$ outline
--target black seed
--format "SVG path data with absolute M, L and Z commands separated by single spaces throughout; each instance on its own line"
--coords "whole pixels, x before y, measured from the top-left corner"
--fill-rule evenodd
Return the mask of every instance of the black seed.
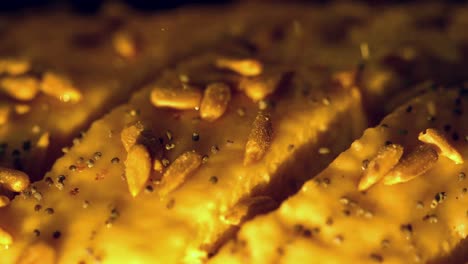
M 367 159 L 366 159 L 362 161 L 362 166 L 360 167 L 364 170 L 367 169 L 367 168 L 369 164 L 369 160 Z
M 292 151 L 293 150 L 295 146 L 293 144 L 289 144 L 287 148 L 288 151 Z
M 37 203 L 34 207 L 34 209 L 36 212 L 41 210 L 42 208 L 42 206 L 38 204 Z
M 24 170 L 24 167 L 20 158 L 18 158 L 18 157 L 14 159 L 13 162 L 14 167 L 16 170 L 20 170 L 20 171 Z
M 437 119 L 433 116 L 428 116 L 427 119 L 427 121 L 429 121 L 433 122 Z
M 453 111 L 455 115 L 460 116 L 463 114 L 462 110 L 458 108 L 455 108 L 457 109 L 453 109 L 455 110 Z
M 466 174 L 464 172 L 460 172 L 458 176 L 459 181 L 461 181 L 465 179 L 466 178 Z
M 386 146 L 393 144 L 392 142 L 387 140 L 385 143 Z
M 440 203 L 444 200 L 446 199 L 447 195 L 445 192 L 440 192 L 436 194 L 434 198 L 436 202 L 437 201 L 439 203 Z
M 408 113 L 412 112 L 413 108 L 411 105 L 406 108 L 406 112 Z
M 54 182 L 53 181 L 51 177 L 47 177 L 43 180 L 49 185 L 47 186 L 52 186 Z
M 57 180 L 58 182 L 63 184 L 66 179 L 66 176 L 64 175 L 59 175 L 57 178 Z
M 293 227 L 294 232 L 297 234 L 303 233 L 302 232 L 304 229 L 303 225 L 299 224 L 295 224 Z
M 449 132 L 451 129 L 451 125 L 447 124 L 445 125 L 444 126 L 444 131 Z
M 378 254 L 372 253 L 370 256 L 371 259 L 376 262 L 383 262 L 383 258 L 382 256 Z
M 111 163 L 114 164 L 118 164 L 120 161 L 121 160 L 117 157 L 113 157 L 115 158 L 112 158 Z
M 114 207 L 111 211 L 110 217 L 113 219 L 115 219 L 119 217 L 120 215 L 119 211 L 115 208 Z
M 308 229 L 305 229 L 302 234 L 303 234 L 304 237 L 308 237 L 307 238 L 312 236 L 312 232 Z
M 29 141 L 25 141 L 24 140 L 23 145 L 22 147 L 24 151 L 29 151 L 31 148 L 31 141 L 27 140 Z
M 38 229 L 34 229 L 33 232 L 36 237 L 39 237 L 40 235 L 40 231 Z
M 53 238 L 56 239 L 60 238 L 61 236 L 61 232 L 59 231 L 54 231 L 53 234 Z
M 219 147 L 216 145 L 215 145 L 211 147 L 211 151 L 213 154 L 217 154 L 215 153 L 219 152 Z
M 400 230 L 404 231 L 413 232 L 413 228 L 411 224 L 404 224 L 406 225 L 401 225 L 400 228 Z
M 215 176 L 211 176 L 209 180 L 212 184 L 216 184 L 218 182 L 218 178 Z
M 452 138 L 454 141 L 458 141 L 459 140 L 459 136 L 457 132 L 455 132 L 452 134 Z
M 198 133 L 193 133 L 192 136 L 192 140 L 195 141 L 199 141 L 200 137 Z
M 148 184 L 145 188 L 145 191 L 148 193 L 152 193 L 154 190 L 153 186 L 149 185 Z
M 22 153 L 17 149 L 14 149 L 12 152 L 12 156 L 18 156 Z
M 384 123 L 385 124 L 381 124 L 381 127 L 388 128 L 390 127 L 388 125 Z
M 70 165 L 69 168 L 70 171 L 76 171 L 77 167 L 74 165 Z
M 52 208 L 47 208 L 46 207 L 45 212 L 50 215 L 54 214 L 54 209 Z

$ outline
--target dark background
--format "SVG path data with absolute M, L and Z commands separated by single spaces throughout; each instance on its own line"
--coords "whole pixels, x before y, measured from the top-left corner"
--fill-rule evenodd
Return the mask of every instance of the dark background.
M 87 14 L 91 14 L 97 11 L 103 3 L 113 1 L 97 0 L 24 0 L 0 0 L 0 12 L 6 13 L 17 12 L 27 9 L 46 8 L 56 6 L 66 6 L 78 13 Z M 233 0 L 200 0 L 196 1 L 178 0 L 153 1 L 143 0 L 122 0 L 118 1 L 114 0 L 114 2 L 123 2 L 138 10 L 147 11 L 151 12 L 151 11 L 171 9 L 184 5 L 193 4 L 221 4 L 231 2 Z
M 105 0 L 0 0 L 0 12 L 6 13 L 19 12 L 25 9 L 38 8 L 46 8 L 54 6 L 66 6 L 78 13 L 83 14 L 91 14 L 97 11 Z M 203 4 L 221 4 L 237 1 L 235 0 L 173 0 L 123 0 L 119 1 L 126 3 L 130 6 L 138 10 L 151 12 L 153 11 L 171 9 L 184 5 Z M 397 0 L 361 0 L 361 2 L 365 2 L 374 5 L 393 3 L 400 3 L 409 2 L 411 1 Z M 294 0 L 298 2 L 326 3 L 331 1 L 325 0 Z M 270 1 L 281 2 L 281 0 L 252 0 L 255 1 Z M 459 0 L 445 1 L 443 2 L 464 2 Z M 418 2 L 429 2 L 427 1 L 421 0 Z M 116 0 L 106 0 L 109 1 L 118 1 Z M 282 0 L 286 2 L 291 0 Z

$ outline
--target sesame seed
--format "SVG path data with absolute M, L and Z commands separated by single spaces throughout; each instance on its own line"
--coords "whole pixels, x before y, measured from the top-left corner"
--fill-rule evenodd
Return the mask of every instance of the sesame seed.
M 458 176 L 458 180 L 461 181 L 465 180 L 466 176 L 467 175 L 463 172 L 460 172 Z
M 116 164 L 120 163 L 120 159 L 117 157 L 113 157 L 115 158 L 112 158 L 111 162 L 112 164 Z
M 211 147 L 211 151 L 213 154 L 217 154 L 215 153 L 219 152 L 219 147 L 216 145 L 215 145 Z
M 370 161 L 367 159 L 366 159 L 362 161 L 362 167 L 361 165 L 362 170 L 368 169 L 367 168 L 368 166 Z
M 170 150 L 175 148 L 175 144 L 171 143 L 170 144 L 166 144 L 165 147 L 166 150 Z
M 42 208 L 42 206 L 38 204 L 37 203 L 34 207 L 34 210 L 37 212 L 41 210 Z
M 52 186 L 54 182 L 53 181 L 51 177 L 47 177 L 43 180 L 49 185 L 47 186 Z
M 70 165 L 69 168 L 70 171 L 76 171 L 77 167 L 74 165 Z
M 325 147 L 321 147 L 320 149 L 319 147 L 318 153 L 323 155 L 328 154 L 330 153 L 330 149 Z
M 173 138 L 172 132 L 168 130 L 167 132 L 166 130 L 166 136 L 170 142 Z
M 94 167 L 94 162 L 95 164 L 94 160 L 90 159 L 86 162 L 88 168 L 90 168 Z
M 239 108 L 237 109 L 237 113 L 240 117 L 244 117 L 246 113 L 245 109 L 243 108 Z
M 168 159 L 165 158 L 161 160 L 163 166 L 165 167 L 169 166 L 170 162 Z
M 100 152 L 95 152 L 94 154 L 94 158 L 95 160 L 99 160 L 102 156 L 102 153 Z

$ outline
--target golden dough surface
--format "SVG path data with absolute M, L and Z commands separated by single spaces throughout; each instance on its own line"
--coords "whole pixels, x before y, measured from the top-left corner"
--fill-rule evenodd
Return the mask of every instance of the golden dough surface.
M 228 243 L 210 263 L 298 263 L 303 262 L 336 263 L 460 263 L 468 257 L 463 251 L 462 241 L 468 236 L 468 182 L 465 175 L 468 171 L 467 164 L 457 164 L 442 154 L 429 170 L 410 181 L 387 186 L 384 179 L 364 192 L 358 191 L 358 184 L 363 175 L 363 166 L 377 155 L 382 146 L 390 143 L 401 145 L 404 149 L 403 159 L 422 143 L 417 135 L 429 127 L 443 131 L 443 137 L 459 152 L 464 159 L 468 159 L 467 125 L 461 112 L 468 111 L 466 96 L 456 91 L 431 91 L 410 101 L 383 119 L 379 126 L 367 129 L 362 137 L 354 142 L 349 149 L 338 156 L 326 169 L 304 185 L 299 193 L 286 200 L 276 211 L 248 222 L 242 227 L 235 241 Z M 426 166 L 430 161 L 420 160 L 408 166 Z M 430 112 L 431 108 L 435 109 L 435 114 Z M 458 247 L 458 257 L 454 250 Z
M 204 260 L 226 233 L 235 228 L 226 216 L 237 218 L 237 224 L 249 217 L 250 208 L 240 215 L 232 213 L 240 204 L 258 206 L 259 201 L 271 202 L 282 197 L 306 180 L 302 171 L 317 171 L 325 165 L 360 133 L 365 125 L 359 92 L 356 87 L 344 86 L 326 71 L 297 67 L 283 70 L 287 72 L 293 71 L 294 75 L 262 104 L 254 102 L 230 84 L 233 94 L 226 111 L 216 122 L 203 121 L 196 110 L 182 111 L 154 106 L 149 98 L 152 90 L 167 84 L 167 79 L 182 71 L 190 76 L 193 58 L 188 58 L 134 95 L 130 102 L 117 108 L 100 120 L 96 121 L 80 140 L 62 158 L 58 159 L 45 179 L 32 185 L 31 193 L 16 198 L 9 207 L 0 210 L 0 225 L 12 234 L 14 242 L 9 249 L 1 253 L 7 264 L 14 261 L 32 242 L 43 241 L 56 250 L 59 264 L 100 259 L 104 263 L 119 263 L 123 258 L 139 263 L 157 263 L 196 262 Z M 121 139 L 121 130 L 136 123 L 143 128 L 141 142 L 148 150 L 152 157 L 170 165 L 161 174 L 153 170 L 150 180 L 139 194 L 131 186 L 134 199 L 129 191 L 125 178 L 141 172 L 133 170 L 131 174 L 125 174 L 124 166 L 138 162 L 132 158 L 130 162 Z M 253 123 L 260 110 L 268 113 L 271 120 L 271 140 L 260 159 L 244 166 L 245 147 L 251 130 L 259 129 Z M 192 150 L 204 157 L 202 165 L 178 161 L 182 154 Z M 172 179 L 169 171 L 187 174 L 181 178 L 177 175 Z M 306 157 L 317 157 L 314 163 L 303 162 Z M 265 64 L 266 68 L 280 68 L 281 64 Z M 173 169 L 172 164 L 185 164 L 179 169 Z M 326 148 L 328 153 L 319 153 L 319 148 Z M 269 196 L 269 199 L 256 199 L 257 196 Z M 178 87 L 168 87 L 176 92 Z M 219 73 L 228 77 L 231 73 Z M 256 198 L 254 202 L 243 201 Z M 38 200 L 36 193 L 42 194 Z M 169 185 L 171 189 L 162 189 Z

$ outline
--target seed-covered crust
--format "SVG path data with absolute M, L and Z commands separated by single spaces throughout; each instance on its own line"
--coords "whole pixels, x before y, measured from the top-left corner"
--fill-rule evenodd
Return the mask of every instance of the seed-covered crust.
M 468 127 L 466 122 L 460 122 L 463 118 L 453 113 L 453 107 L 459 107 L 465 113 L 468 109 L 468 101 L 464 90 L 430 92 L 414 99 L 383 119 L 379 126 L 367 129 L 362 137 L 354 142 L 349 149 L 341 154 L 323 171 L 303 186 L 300 192 L 283 202 L 277 210 L 269 214 L 258 217 L 242 226 L 237 238 L 223 247 L 210 263 L 400 263 L 461 263 L 467 258 L 462 241 L 468 237 L 468 222 L 467 211 L 468 197 L 466 175 L 468 169 L 465 164 L 455 164 L 452 160 L 438 155 L 436 145 L 423 143 L 418 138 L 419 133 L 429 128 L 451 127 L 449 131 L 440 132 L 443 137 L 450 138 L 450 145 L 466 158 L 468 154 L 468 147 L 466 139 L 452 135 L 467 135 Z M 369 170 L 375 171 L 376 162 L 390 162 L 382 167 L 383 172 L 390 170 L 383 179 L 364 191 L 356 187 Z M 429 119 L 428 103 L 436 110 L 437 115 Z M 389 159 L 379 159 L 387 154 Z

